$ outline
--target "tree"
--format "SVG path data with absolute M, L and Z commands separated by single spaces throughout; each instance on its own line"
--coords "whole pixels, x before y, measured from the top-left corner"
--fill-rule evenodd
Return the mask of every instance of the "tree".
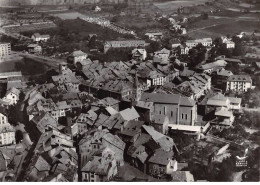
M 202 15 L 202 19 L 206 20 L 207 18 L 208 20 L 208 14 L 207 13 L 203 13 Z
M 226 44 L 222 44 L 219 48 L 218 46 L 217 53 L 217 55 L 225 55 L 227 57 L 231 57 L 231 53 L 229 49 L 228 51 Z
M 89 48 L 96 48 L 96 41 L 97 37 L 95 35 L 91 37 L 89 42 L 88 45 Z
M 235 47 L 233 51 L 233 55 L 236 56 L 240 56 L 245 54 L 245 51 L 241 43 L 236 43 Z
M 181 49 L 179 45 L 175 50 L 176 55 L 179 56 L 181 55 Z
M 148 53 L 152 53 L 159 50 L 160 48 L 160 44 L 159 43 L 155 41 L 151 41 L 148 47 L 147 46 L 147 51 Z
M 21 141 L 22 139 L 23 141 L 23 135 L 22 131 L 18 130 L 17 130 L 15 134 L 15 137 L 16 143 L 20 143 Z
M 213 42 L 213 44 L 217 47 L 222 45 L 223 43 L 222 44 L 222 39 L 218 37 L 219 38 L 216 38 Z
M 235 170 L 235 158 L 233 157 L 229 157 L 231 158 L 224 159 L 222 163 L 219 166 L 219 172 L 216 178 L 216 181 L 225 182 L 231 181 L 231 179 L 232 175 Z
M 119 21 L 119 16 L 114 16 L 111 20 L 111 22 L 115 22 L 115 23 Z
M 7 168 L 8 166 L 9 169 L 13 169 L 14 171 L 15 165 L 15 164 L 13 160 L 8 164 Z

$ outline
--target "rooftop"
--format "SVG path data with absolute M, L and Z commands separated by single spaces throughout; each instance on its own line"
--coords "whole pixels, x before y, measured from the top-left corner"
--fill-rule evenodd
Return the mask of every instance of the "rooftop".
M 243 82 L 248 82 L 252 83 L 252 80 L 250 76 L 248 75 L 234 75 L 230 76 L 227 80 L 228 81 L 236 81 L 234 82 L 238 81 Z
M 120 111 L 120 114 L 124 120 L 128 121 L 137 119 L 139 118 L 139 114 L 138 113 L 135 109 L 134 107 L 130 107 L 132 108 L 128 108 L 124 110 Z
M 141 97 L 140 101 L 151 102 L 158 103 L 173 104 L 177 104 L 185 106 L 193 106 L 195 105 L 195 101 L 187 97 L 183 97 L 178 94 L 172 94 L 154 93 L 143 93 Z
M 80 50 L 76 50 L 78 51 L 73 51 L 71 54 L 71 56 L 76 57 L 86 55 L 88 55 Z
M 171 160 L 173 159 L 174 155 L 174 153 L 172 151 L 168 152 L 165 151 L 161 149 L 157 149 L 154 153 L 150 158 L 148 161 L 149 161 L 149 163 L 159 164 L 162 165 L 166 166 L 170 161 Z

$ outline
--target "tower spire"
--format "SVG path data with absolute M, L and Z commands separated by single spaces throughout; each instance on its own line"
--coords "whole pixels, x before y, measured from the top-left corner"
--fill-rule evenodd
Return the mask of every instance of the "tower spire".
M 131 100 L 132 104 L 132 106 L 135 106 L 139 100 L 140 98 L 141 93 L 140 90 L 139 82 L 138 80 L 137 69 L 135 69 L 135 74 L 133 86 L 133 91 Z

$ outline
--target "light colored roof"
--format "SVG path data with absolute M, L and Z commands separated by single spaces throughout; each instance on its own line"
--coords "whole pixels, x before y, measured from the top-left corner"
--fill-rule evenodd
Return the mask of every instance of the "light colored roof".
M 7 169 L 6 162 L 4 157 L 1 151 L 0 152 L 0 172 L 6 171 Z
M 114 109 L 114 108 L 109 106 L 109 107 L 104 108 L 109 112 L 109 114 L 113 115 L 118 113 L 118 111 Z
M 180 76 L 187 76 L 185 77 L 193 76 L 196 72 L 192 70 L 190 70 L 186 68 L 184 68 L 184 70 L 180 72 Z
M 31 44 L 26 47 L 30 48 L 41 47 L 40 45 L 36 44 Z
M 217 75 L 222 76 L 226 76 L 228 77 L 234 74 L 231 72 L 231 71 L 223 69 L 222 69 L 218 71 L 217 70 Z
M 71 108 L 70 105 L 68 105 L 66 101 L 59 101 L 61 102 L 57 102 L 56 104 L 59 110 L 60 109 L 66 109 Z
M 132 52 L 132 54 L 136 54 L 134 53 L 138 52 L 143 55 L 146 51 L 145 49 L 141 49 L 135 48 Z
M 187 131 L 194 132 L 200 132 L 201 128 L 201 126 L 195 126 L 185 125 L 181 125 L 169 124 L 169 127 L 173 130 Z
M 121 134 L 130 136 L 134 136 L 137 132 L 138 133 L 144 123 L 144 121 L 138 121 L 132 120 L 128 122 L 123 126 L 123 131 L 122 129 Z
M 124 120 L 128 121 L 136 119 L 140 117 L 138 113 L 135 109 L 134 107 L 130 107 L 132 108 L 128 108 L 124 110 L 120 111 L 120 114 Z
M 227 58 L 222 56 L 218 56 L 217 58 L 216 56 L 216 59 L 223 60 L 227 61 L 225 62 L 230 62 L 241 63 L 241 60 L 239 59 Z
M 152 138 L 161 148 L 162 149 L 166 151 L 168 151 L 172 150 L 173 146 L 175 145 L 173 139 L 155 130 L 154 127 L 150 126 L 143 125 L 142 128 L 143 126 L 143 128 Z
M 239 104 L 241 104 L 242 100 L 242 98 L 228 97 L 228 98 L 230 101 L 230 103 Z
M 165 123 L 165 119 L 166 120 L 169 118 L 165 115 L 162 115 L 152 114 L 152 116 L 151 120 L 153 123 L 160 124 L 164 124 Z
M 81 171 L 85 172 L 83 171 L 89 172 L 93 172 L 99 175 L 106 175 L 108 173 L 109 169 L 109 164 L 111 164 L 107 161 L 103 161 L 105 160 L 103 158 L 98 156 L 94 156 L 93 160 L 91 161 L 89 161 L 85 164 L 81 170 Z
M 125 147 L 125 143 L 116 135 L 112 135 L 111 133 L 106 133 L 108 134 L 103 135 L 103 137 L 101 137 L 111 144 L 124 151 Z
M 201 66 L 202 69 L 207 70 L 205 69 L 210 69 L 216 67 L 225 67 L 227 64 L 227 62 L 223 60 L 217 60 L 216 62 L 208 63 Z
M 157 149 L 153 155 L 152 155 L 148 161 L 149 161 L 149 163 L 159 164 L 162 165 L 166 166 L 170 161 L 171 160 L 173 159 L 174 155 L 174 153 L 172 151 L 168 152 L 165 151 L 161 149 Z
M 186 43 L 199 43 L 208 42 L 212 42 L 212 39 L 210 38 L 203 38 L 201 39 L 191 40 L 187 40 Z
M 145 44 L 145 41 L 143 40 L 123 40 L 119 41 L 106 41 L 105 45 L 108 45 L 106 44 L 113 46 L 115 43 L 116 45 L 119 44 L 132 43 L 141 44 Z
M 12 88 L 18 88 L 16 89 L 21 88 L 22 88 L 23 84 L 22 84 L 21 80 L 16 80 L 18 81 L 8 81 L 7 84 L 7 90 L 11 89 Z
M 195 101 L 187 97 L 183 97 L 178 94 L 171 94 L 153 93 L 143 93 L 140 99 L 140 101 L 148 102 L 161 103 L 173 104 L 177 104 L 185 106 L 193 106 L 195 105 Z
M 159 35 L 160 36 L 164 33 L 160 32 L 149 32 L 144 35 L 151 35 L 158 36 Z
M 207 102 L 207 105 L 220 106 L 227 106 L 228 104 L 228 98 L 223 95 L 224 94 L 218 93 L 214 96 L 209 98 Z
M 180 95 L 178 94 L 169 94 L 153 93 L 143 93 L 141 96 L 140 101 L 148 102 L 163 103 L 179 104 L 180 102 Z
M 224 107 L 219 107 L 218 109 L 217 107 L 215 114 L 216 116 L 227 117 L 232 117 L 233 115 L 233 113 L 226 108 Z
M 40 35 L 41 34 L 37 33 L 32 34 L 36 37 L 40 37 Z
M 7 91 L 6 94 L 6 95 L 12 93 L 18 96 L 19 96 L 19 95 L 21 91 L 14 87 L 13 87 Z
M 260 55 L 255 53 L 246 53 L 245 57 L 251 58 L 260 59 Z
M 19 72 L 4 72 L 0 73 L 0 78 L 6 78 L 15 76 L 19 76 L 22 77 L 22 75 L 21 71 L 17 71 Z
M 170 53 L 171 51 L 165 48 L 161 49 L 163 50 L 157 51 L 153 54 L 155 55 L 166 54 L 170 55 Z
M 172 181 L 177 182 L 194 182 L 194 178 L 192 174 L 188 171 L 175 171 L 171 173 L 171 175 Z
M 252 80 L 250 76 L 248 75 L 234 75 L 230 76 L 227 80 L 228 81 L 236 81 L 247 82 L 251 82 L 252 84 Z
M 73 51 L 71 54 L 71 56 L 75 57 L 84 55 L 88 55 L 80 50 L 76 50 L 78 51 Z

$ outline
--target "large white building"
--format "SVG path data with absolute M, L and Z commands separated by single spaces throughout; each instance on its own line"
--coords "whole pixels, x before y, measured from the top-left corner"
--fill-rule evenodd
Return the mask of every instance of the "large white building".
M 78 62 L 82 62 L 82 61 L 87 59 L 88 55 L 80 50 L 76 50 L 78 51 L 74 51 L 70 54 L 69 59 L 69 60 L 73 61 L 73 64 L 76 64 Z
M 210 38 L 203 38 L 201 39 L 191 40 L 187 40 L 186 42 L 186 46 L 188 46 L 190 48 L 194 47 L 198 45 L 200 42 L 203 46 L 207 47 L 212 45 L 212 39 Z
M 13 87 L 14 88 L 12 88 L 8 90 L 7 91 L 5 97 L 2 99 L 4 100 L 10 103 L 9 104 L 9 105 L 13 105 L 16 104 L 19 99 L 20 91 L 20 90 Z
M 250 76 L 246 75 L 234 75 L 230 76 L 227 80 L 226 85 L 226 91 L 243 92 L 245 92 L 252 88 L 252 80 Z
M 12 144 L 15 144 L 15 131 L 13 127 L 12 127 L 8 121 L 7 117 L 4 114 L 0 113 L 0 146 Z
M 221 37 L 223 43 L 225 43 L 227 48 L 235 48 L 235 43 L 230 39 L 226 37 Z
M 0 58 L 2 58 L 6 56 L 10 55 L 11 51 L 11 44 L 9 43 L 0 43 Z
M 36 42 L 44 41 L 45 42 L 50 39 L 50 35 L 41 35 L 38 33 L 34 33 L 31 38 L 32 38 L 33 41 Z

